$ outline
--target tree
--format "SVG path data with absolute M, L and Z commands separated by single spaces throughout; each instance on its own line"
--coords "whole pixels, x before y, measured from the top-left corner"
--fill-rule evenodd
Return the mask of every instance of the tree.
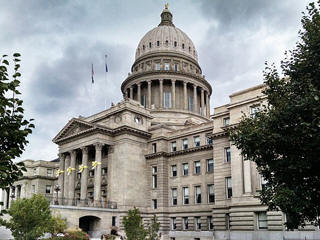
M 160 224 L 157 220 L 157 218 L 155 214 L 151 220 L 151 222 L 148 227 L 147 232 L 147 239 L 150 240 L 157 240 L 159 239 L 158 235 Z
M 146 238 L 147 234 L 146 230 L 144 228 L 142 220 L 139 209 L 138 209 L 134 207 L 134 209 L 128 211 L 128 216 L 124 217 L 123 219 L 123 223 L 126 235 L 128 240 L 143 240 Z
M 259 113 L 253 118 L 244 117 L 236 128 L 230 131 L 230 137 L 236 147 L 240 149 L 244 158 L 255 162 L 260 173 L 267 182 L 266 188 L 261 191 L 260 198 L 262 203 L 268 206 L 270 210 L 280 210 L 287 214 L 287 228 L 292 229 L 304 225 L 306 221 L 319 225 L 320 219 L 320 100 L 320 0 L 316 3 L 310 3 L 301 20 L 302 28 L 299 32 L 299 39 L 294 50 L 287 52 L 285 58 L 281 63 L 281 67 L 284 77 L 280 76 L 275 66 L 266 64 L 264 72 L 264 79 L 266 87 L 264 93 L 267 98 L 267 102 Z
M 28 143 L 27 137 L 35 126 L 31 123 L 33 119 L 28 120 L 24 119 L 24 110 L 22 106 L 23 101 L 16 96 L 21 94 L 18 90 L 20 83 L 20 79 L 21 75 L 19 71 L 20 65 L 20 54 L 16 53 L 13 56 L 14 67 L 13 70 L 12 80 L 9 79 L 9 62 L 7 59 L 7 55 L 3 55 L 0 61 L 0 139 L 0 188 L 5 188 L 18 180 L 19 177 L 23 175 L 22 171 L 25 171 L 23 163 L 14 164 L 13 160 L 21 155 L 24 150 L 27 143 Z
M 50 231 L 53 220 L 47 199 L 42 195 L 33 195 L 32 198 L 26 199 L 24 198 L 13 201 L 10 208 L 7 212 L 10 216 L 10 220 L 0 219 L 0 224 L 11 230 L 12 234 L 16 240 L 33 240 L 38 238 L 46 232 Z
M 54 236 L 55 236 L 59 233 L 63 233 L 67 227 L 66 220 L 61 217 L 61 214 L 56 214 L 58 215 L 52 216 L 51 223 L 49 225 L 49 232 Z

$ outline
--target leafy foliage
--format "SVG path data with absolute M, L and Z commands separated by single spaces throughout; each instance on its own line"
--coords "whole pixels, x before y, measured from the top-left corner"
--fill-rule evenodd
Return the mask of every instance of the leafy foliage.
M 49 208 L 49 203 L 43 195 L 33 195 L 33 197 L 29 199 L 20 199 L 13 201 L 10 208 L 7 212 L 11 218 L 7 222 L 7 220 L 0 219 L 0 224 L 11 230 L 12 234 L 16 240 L 33 240 L 38 238 L 50 230 L 50 225 L 52 222 L 52 217 L 51 212 Z
M 126 235 L 128 240 L 144 240 L 147 234 L 146 229 L 145 231 L 140 213 L 140 211 L 136 208 L 134 206 L 134 209 L 128 211 L 128 216 L 124 217 L 123 219 L 123 223 L 125 230 Z
M 151 222 L 148 227 L 147 232 L 147 237 L 148 235 L 147 239 L 150 240 L 158 240 L 160 239 L 158 235 L 159 230 L 160 226 L 160 224 L 157 220 L 157 216 L 156 218 L 155 214 L 151 220 Z
M 67 227 L 66 220 L 61 217 L 61 214 L 56 214 L 58 215 L 52 216 L 52 218 L 51 223 L 49 227 L 49 232 L 54 236 L 58 234 L 59 233 L 63 233 Z
M 267 65 L 264 74 L 266 88 L 264 92 L 267 98 L 267 105 L 253 118 L 243 118 L 236 129 L 230 131 L 230 136 L 235 145 L 241 150 L 244 157 L 256 163 L 259 171 L 267 182 L 267 187 L 262 190 L 260 197 L 262 203 L 267 205 L 272 210 L 282 210 L 287 216 L 287 227 L 291 229 L 303 226 L 306 220 L 319 226 L 320 222 L 320 132 L 320 0 L 316 3 L 310 3 L 307 7 L 307 12 L 302 14 L 302 29 L 299 33 L 300 39 L 297 43 L 295 49 L 286 53 L 286 58 L 280 63 L 285 78 L 280 77 L 274 65 Z
M 16 181 L 22 175 L 22 171 L 27 171 L 22 163 L 15 164 L 12 160 L 21 155 L 25 148 L 28 142 L 27 137 L 35 126 L 31 123 L 32 119 L 28 120 L 24 119 L 24 110 L 22 106 L 23 101 L 16 96 L 21 94 L 18 90 L 21 74 L 19 71 L 20 65 L 20 54 L 16 53 L 13 55 L 14 71 L 10 81 L 8 70 L 9 66 L 9 62 L 7 59 L 7 55 L 3 55 L 0 61 L 0 139 L 0 188 L 4 188 Z
M 65 233 L 65 235 L 63 239 L 68 240 L 66 239 L 71 240 L 89 240 L 89 238 L 88 234 L 84 232 L 80 229 L 75 229 L 73 230 L 67 230 Z

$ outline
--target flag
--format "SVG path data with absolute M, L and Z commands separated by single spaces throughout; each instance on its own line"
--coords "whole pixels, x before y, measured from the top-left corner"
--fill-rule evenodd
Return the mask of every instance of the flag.
M 91 75 L 92 80 L 92 84 L 94 84 L 94 74 L 93 63 L 92 65 L 92 77 Z
M 107 59 L 107 55 L 105 55 L 105 68 L 106 72 L 108 72 Z

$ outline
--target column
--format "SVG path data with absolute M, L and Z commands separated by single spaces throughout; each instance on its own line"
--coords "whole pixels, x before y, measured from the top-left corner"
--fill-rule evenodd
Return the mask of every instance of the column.
M 194 104 L 194 109 L 193 109 L 195 113 L 199 113 L 198 109 L 197 98 L 197 87 L 194 83 L 193 88 L 194 86 L 194 94 L 193 98 Z
M 204 115 L 204 90 L 205 89 L 201 88 L 201 115 Z
M 130 90 L 130 99 L 133 99 L 133 87 L 131 85 Z
M 3 210 L 5 205 L 5 189 L 0 189 L 1 196 L 1 200 L 0 201 L 4 204 L 1 206 L 0 204 L 0 210 Z
M 183 82 L 184 86 L 184 109 L 187 110 L 188 110 L 187 95 L 187 82 Z
M 172 108 L 175 109 L 176 107 L 176 101 L 175 103 L 176 99 L 175 88 L 175 84 L 176 80 L 174 79 L 171 80 L 172 84 Z
M 160 101 L 160 106 L 159 104 L 160 108 L 163 108 L 163 79 L 159 79 L 160 87 L 160 99 L 159 97 Z
M 251 193 L 252 191 L 251 174 L 251 162 L 248 160 L 243 160 L 243 166 L 244 170 L 243 168 L 244 174 L 243 172 L 244 180 L 244 192 L 247 193 Z
M 151 108 L 151 83 L 152 83 L 150 79 L 148 82 L 148 107 Z
M 75 202 L 75 182 L 76 172 L 74 169 L 69 176 L 69 205 L 73 206 Z M 71 159 L 70 162 L 70 167 L 75 169 L 76 161 L 76 152 L 77 151 L 73 150 L 71 151 L 70 152 Z
M 60 191 L 58 193 L 58 199 L 57 199 L 60 205 L 63 204 L 64 190 L 64 174 L 60 174 L 58 178 L 58 186 L 60 187 Z M 65 160 L 65 154 L 61 153 L 59 155 L 59 170 L 64 170 Z
M 64 176 L 64 190 L 63 197 L 64 195 L 63 204 L 66 205 L 67 205 L 69 196 L 69 176 L 67 174 L 67 170 L 70 165 L 70 155 L 67 155 L 65 158 Z
M 102 154 L 101 149 L 102 151 L 102 145 L 101 143 L 97 143 L 96 145 L 95 143 L 95 161 L 99 162 L 99 163 L 95 169 L 94 178 L 94 205 L 97 206 L 101 206 L 101 167 Z
M 206 90 L 206 116 L 209 117 L 210 117 L 210 101 L 209 94 Z
M 140 104 L 141 102 L 141 83 L 138 83 L 137 86 L 137 100 Z
M 83 172 L 81 174 L 81 183 L 80 198 L 81 206 L 84 206 L 87 198 L 87 194 L 88 176 L 88 168 L 84 168 Z M 86 147 L 84 147 L 80 150 L 82 150 L 82 165 L 87 166 L 88 166 L 88 148 Z

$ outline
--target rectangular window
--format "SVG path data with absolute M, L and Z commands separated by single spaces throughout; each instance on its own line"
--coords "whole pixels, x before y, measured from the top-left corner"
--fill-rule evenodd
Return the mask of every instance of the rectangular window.
M 186 150 L 188 147 L 188 139 L 183 139 L 182 142 L 183 150 Z
M 37 169 L 35 167 L 33 170 L 33 175 L 36 175 L 37 173 Z
M 257 117 L 256 116 L 256 112 L 257 114 L 260 110 L 260 107 L 257 105 L 253 106 L 251 106 L 250 109 L 250 116 L 253 118 Z
M 188 217 L 183 217 L 183 230 L 188 230 L 189 229 L 188 222 Z
M 193 111 L 193 97 L 189 96 L 188 99 L 188 109 L 189 111 Z
M 164 95 L 163 99 L 164 103 L 163 102 L 164 108 L 169 108 L 173 107 L 171 105 L 171 92 L 164 92 L 163 95 Z
M 183 166 L 183 176 L 187 176 L 188 174 L 188 163 L 184 163 L 182 164 Z
M 177 205 L 177 190 L 178 189 L 174 188 L 172 190 L 172 205 L 175 205 L 173 206 Z
M 227 163 L 230 163 L 231 161 L 231 152 L 230 147 L 226 147 L 228 148 L 225 148 L 225 158 Z
M 164 70 L 168 71 L 169 69 L 170 71 L 170 64 L 169 63 L 165 63 L 164 68 Z
M 146 107 L 146 95 L 141 95 L 141 97 L 140 102 L 142 106 Z
M 152 202 L 153 209 L 157 209 L 157 199 L 153 199 Z
M 212 216 L 208 216 L 207 218 L 208 230 L 213 230 L 213 227 Z
M 227 177 L 226 180 L 226 195 L 227 199 L 231 198 L 232 196 L 232 182 L 231 177 Z
M 51 190 L 52 186 L 50 185 L 46 185 L 45 192 L 47 194 L 51 194 Z
M 230 118 L 228 117 L 226 118 L 224 118 L 223 121 L 223 125 L 226 126 L 230 125 Z
M 262 191 L 264 189 L 265 189 L 267 182 L 263 177 L 264 176 L 260 176 L 260 182 Z
M 152 143 L 152 152 L 155 153 L 157 152 L 157 147 L 156 143 Z
M 112 226 L 116 226 L 117 224 L 117 217 L 116 216 L 112 216 Z
M 172 142 L 171 143 L 171 152 L 175 152 L 177 150 L 176 145 L 176 141 Z
M 177 226 L 176 225 L 176 219 L 177 218 L 173 217 L 171 219 L 171 230 L 176 230 Z
M 179 71 L 179 66 L 176 62 L 174 65 L 174 71 Z
M 213 141 L 211 137 L 207 136 L 206 139 L 207 145 L 212 145 Z
M 225 217 L 226 225 L 226 230 L 229 230 L 230 228 L 230 217 L 229 213 L 226 213 Z
M 200 145 L 200 137 L 199 136 L 195 136 L 194 139 L 194 147 L 199 147 Z
M 32 193 L 35 193 L 35 185 L 32 185 Z
M 94 177 L 94 170 L 90 170 L 89 172 L 89 176 L 92 177 Z
M 214 185 L 215 184 L 209 184 L 208 187 L 208 202 L 210 203 L 214 203 L 215 201 Z
M 196 204 L 200 204 L 201 202 L 201 187 L 200 186 L 196 186 L 195 189 L 195 202 Z
M 257 221 L 258 228 L 259 230 L 263 230 L 268 229 L 267 215 L 266 212 L 258 212 L 257 215 L 257 219 L 258 223 Z
M 77 173 L 77 179 L 81 179 L 81 173 Z
M 201 218 L 199 217 L 195 217 L 195 229 L 197 230 L 201 230 Z
M 47 169 L 47 176 L 49 177 L 53 177 L 53 169 Z
M 102 168 L 102 174 L 104 177 L 107 173 L 107 168 Z
M 214 163 L 213 159 L 208 159 L 207 162 L 207 172 L 209 173 L 213 173 L 214 169 Z
M 172 177 L 176 177 L 177 175 L 177 166 L 176 165 L 172 165 L 171 167 L 172 171 Z
M 156 63 L 155 66 L 155 70 L 158 70 L 156 71 L 160 70 L 160 63 Z
M 187 205 L 188 203 L 189 205 L 189 188 L 187 187 L 183 187 L 183 204 Z
M 200 161 L 196 161 L 195 163 L 194 161 L 194 169 L 195 169 L 194 173 L 196 174 L 200 174 L 201 172 L 201 165 Z
M 157 188 L 157 167 L 155 166 L 153 167 L 152 168 L 152 186 L 154 189 Z

